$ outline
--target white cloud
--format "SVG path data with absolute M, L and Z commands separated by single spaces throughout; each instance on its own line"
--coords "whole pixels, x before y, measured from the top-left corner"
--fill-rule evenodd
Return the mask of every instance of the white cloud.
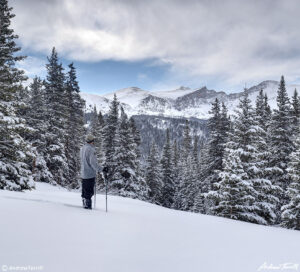
M 222 81 L 227 86 L 234 86 L 242 83 L 270 79 L 279 79 L 280 75 L 284 74 L 292 81 L 296 79 L 300 73 L 300 38 L 299 34 L 300 22 L 299 18 L 300 6 L 297 0 L 284 1 L 280 0 L 255 0 L 251 1 L 235 0 L 224 1 L 220 0 L 189 0 L 185 1 L 175 0 L 155 0 L 149 1 L 127 0 L 86 0 L 29 0 L 23 1 L 11 0 L 16 16 L 14 20 L 14 26 L 24 48 L 48 54 L 54 44 L 57 48 L 60 54 L 73 60 L 94 61 L 110 59 L 131 61 L 152 58 L 171 64 L 173 74 L 184 77 L 197 78 L 214 77 Z
M 17 63 L 18 68 L 22 69 L 28 77 L 41 76 L 43 76 L 44 75 L 46 71 L 45 64 L 45 60 L 36 57 L 30 56 Z

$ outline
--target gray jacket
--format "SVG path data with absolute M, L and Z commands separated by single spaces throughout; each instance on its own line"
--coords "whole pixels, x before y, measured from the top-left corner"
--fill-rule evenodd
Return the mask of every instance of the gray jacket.
M 87 143 L 81 148 L 80 152 L 81 166 L 81 178 L 84 179 L 88 179 L 96 177 L 96 173 L 99 171 L 102 171 L 102 167 L 98 164 L 97 159 L 95 153 L 95 149 L 93 145 Z

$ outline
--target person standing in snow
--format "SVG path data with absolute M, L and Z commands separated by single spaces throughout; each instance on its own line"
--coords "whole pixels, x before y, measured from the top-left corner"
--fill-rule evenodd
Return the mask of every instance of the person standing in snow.
M 99 172 L 103 170 L 106 171 L 106 167 L 102 168 L 98 163 L 96 158 L 95 151 L 94 143 L 95 139 L 93 135 L 88 135 L 86 138 L 86 144 L 82 147 L 80 151 L 81 167 L 82 189 L 82 195 L 81 193 L 83 204 L 84 209 L 92 209 L 92 201 L 91 199 L 95 192 L 94 193 L 95 180 L 97 172 Z

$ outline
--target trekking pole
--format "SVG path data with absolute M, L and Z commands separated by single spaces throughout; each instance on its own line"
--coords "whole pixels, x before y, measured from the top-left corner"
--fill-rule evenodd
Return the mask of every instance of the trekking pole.
M 102 173 L 105 184 L 105 188 L 106 200 L 106 213 L 107 211 L 107 180 L 104 173 L 103 175 Z
M 97 176 L 96 174 L 94 189 L 94 209 L 96 209 L 96 198 L 97 190 L 96 192 L 97 187 L 96 184 L 97 180 Z

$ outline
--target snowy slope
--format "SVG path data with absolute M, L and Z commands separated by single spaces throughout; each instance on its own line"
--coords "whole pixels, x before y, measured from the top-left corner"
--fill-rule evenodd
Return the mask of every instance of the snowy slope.
M 127 88 L 111 93 L 103 95 L 103 97 L 107 98 L 111 100 L 113 99 L 115 93 L 117 96 L 118 100 L 122 102 L 123 103 L 130 105 L 131 107 L 135 107 L 138 106 L 142 99 L 148 96 L 150 92 L 146 91 L 136 87 L 130 87 L 132 88 Z
M 209 112 L 211 108 L 211 103 L 217 98 L 226 104 L 230 114 L 234 114 L 234 112 L 244 91 L 232 94 L 226 94 L 226 92 L 210 90 L 205 87 L 195 90 L 184 87 L 170 91 L 150 92 L 142 90 L 136 87 L 131 87 L 101 96 L 94 95 L 82 94 L 83 98 L 87 101 L 87 105 L 91 107 L 96 105 L 98 110 L 107 113 L 108 105 L 115 93 L 128 114 L 129 115 L 141 115 L 139 114 L 172 117 L 193 117 L 203 119 L 209 118 Z M 262 89 L 266 92 L 269 98 L 269 102 L 272 109 L 276 108 L 276 99 L 278 86 L 278 82 L 269 80 L 261 83 L 248 89 L 249 96 L 254 106 L 258 92 Z M 290 98 L 292 95 L 296 87 L 300 91 L 300 86 L 294 85 L 287 85 L 287 90 Z
M 108 112 L 109 108 L 110 100 L 101 96 L 93 94 L 85 93 L 81 92 L 83 93 L 80 93 L 82 98 L 86 101 L 86 105 L 87 111 L 91 112 L 93 109 L 95 105 L 98 111 L 100 110 L 103 112 Z
M 253 272 L 258 270 L 264 263 L 276 265 L 287 263 L 300 264 L 299 250 L 300 238 L 300 232 L 271 227 L 267 227 L 210 216 L 181 212 L 160 207 L 136 200 L 109 196 L 109 213 L 104 212 L 104 198 L 101 194 L 97 196 L 97 209 L 91 211 L 80 208 L 80 195 L 76 192 L 70 192 L 44 184 L 37 183 L 37 191 L 23 193 L 17 192 L 0 191 L 0 214 L 1 218 L 0 253 L 1 266 L 43 266 L 43 272 L 83 272 L 184 272 L 202 271 L 209 272 Z
M 187 87 L 182 86 L 179 88 L 174 90 L 160 91 L 156 91 L 152 92 L 152 94 L 159 97 L 166 98 L 175 99 L 184 95 L 191 93 L 195 91 L 194 89 L 191 89 Z

